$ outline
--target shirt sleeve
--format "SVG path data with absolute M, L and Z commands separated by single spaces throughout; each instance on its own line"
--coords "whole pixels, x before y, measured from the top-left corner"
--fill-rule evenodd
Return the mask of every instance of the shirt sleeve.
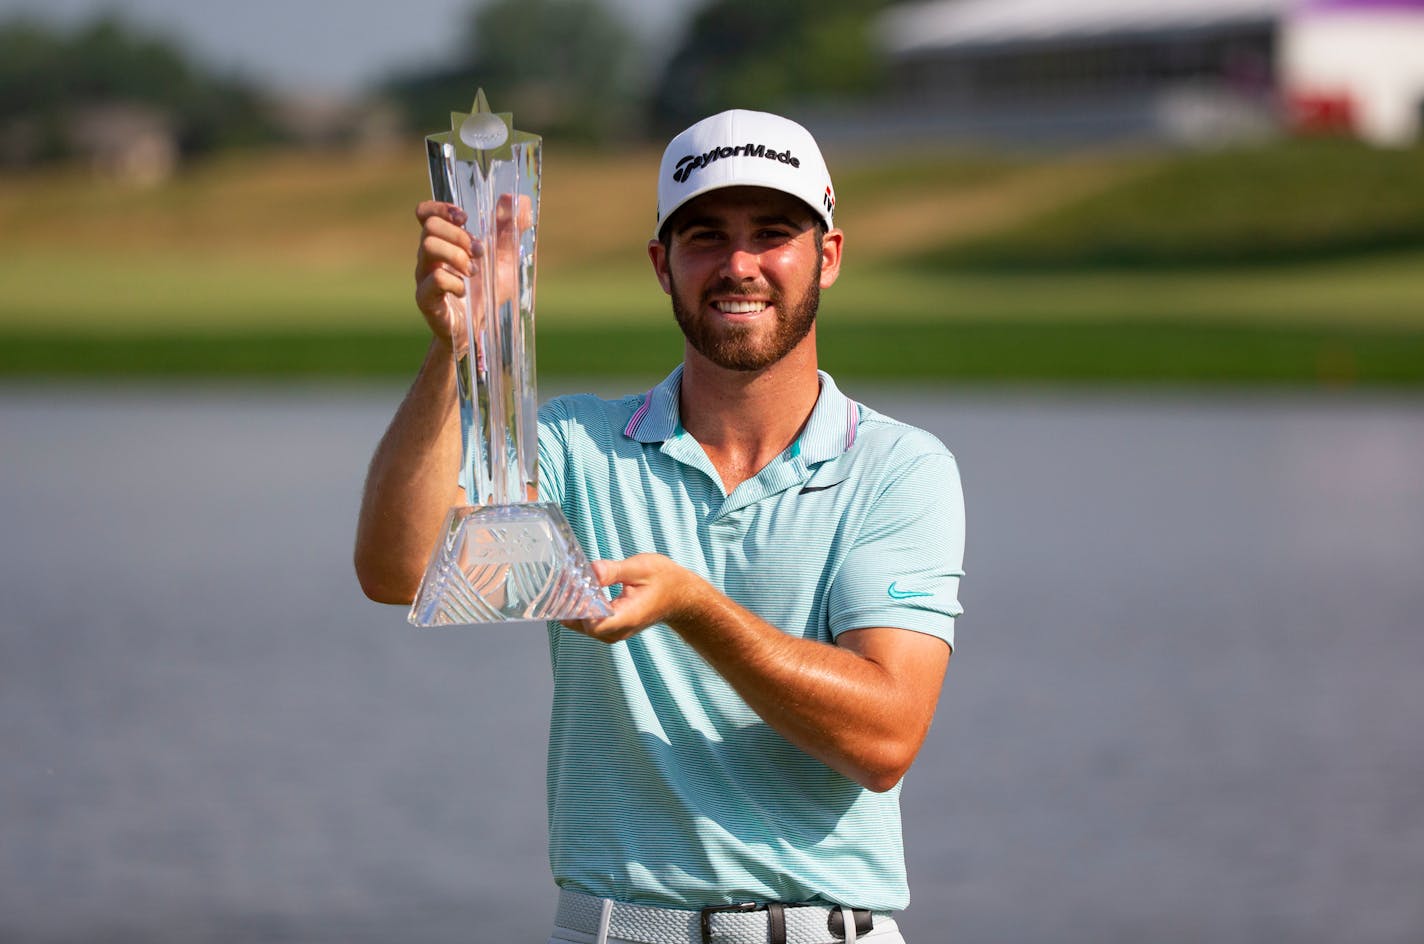
M 568 453 L 565 424 L 566 414 L 562 404 L 556 399 L 545 403 L 538 411 L 538 491 L 540 500 L 562 505 L 565 489 L 566 462 Z
M 853 545 L 829 590 L 829 622 L 832 636 L 857 628 L 894 627 L 933 635 L 954 646 L 954 620 L 963 612 L 958 599 L 965 539 L 963 496 L 957 464 L 952 454 L 947 451 L 918 456 L 891 477 L 874 502 Z

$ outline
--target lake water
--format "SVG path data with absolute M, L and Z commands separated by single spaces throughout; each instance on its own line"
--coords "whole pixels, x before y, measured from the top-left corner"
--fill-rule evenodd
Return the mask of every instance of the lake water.
M 868 390 L 848 383 L 848 393 L 941 436 L 960 457 L 969 508 L 966 611 L 935 727 L 903 793 L 913 904 L 902 920 L 911 942 L 1151 942 L 1416 944 L 1424 935 L 1424 397 L 1352 395 L 1220 395 Z M 93 389 L 0 388 L 0 940 L 8 942 L 543 942 L 554 901 L 544 855 L 543 756 L 549 682 L 541 629 L 411 630 L 399 610 L 363 601 L 348 564 L 356 504 L 368 454 L 401 393 L 397 389 Z

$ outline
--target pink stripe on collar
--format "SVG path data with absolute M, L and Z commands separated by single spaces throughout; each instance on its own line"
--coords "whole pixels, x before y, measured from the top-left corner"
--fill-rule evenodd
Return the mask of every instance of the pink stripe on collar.
M 650 389 L 646 395 L 643 403 L 633 415 L 625 428 L 624 433 L 625 437 L 632 438 L 635 430 L 641 420 L 646 414 L 650 406 L 653 394 L 653 389 Z

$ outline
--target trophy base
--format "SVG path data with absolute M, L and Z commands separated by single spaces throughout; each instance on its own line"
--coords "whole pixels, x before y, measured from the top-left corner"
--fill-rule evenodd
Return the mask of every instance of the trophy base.
M 410 624 L 421 627 L 595 618 L 611 614 L 608 600 L 558 506 L 551 503 L 453 507 L 407 618 Z

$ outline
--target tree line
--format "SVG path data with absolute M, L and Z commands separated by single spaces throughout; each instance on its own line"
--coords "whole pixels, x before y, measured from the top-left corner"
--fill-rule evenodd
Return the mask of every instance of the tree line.
M 258 90 L 243 81 L 216 76 L 192 64 L 173 43 L 143 34 L 109 14 L 66 32 L 23 18 L 0 23 L 0 154 L 10 163 L 34 163 L 71 156 L 76 148 L 71 126 L 87 110 L 117 104 L 148 106 L 170 124 L 179 150 L 190 155 L 229 147 L 268 143 L 279 137 Z
M 391 78 L 380 87 L 425 127 L 448 121 L 448 102 L 461 100 L 476 83 L 483 86 L 496 108 L 515 111 L 548 134 L 599 141 L 672 131 L 705 114 L 730 106 L 769 109 L 792 104 L 840 102 L 872 94 L 880 85 L 880 68 L 871 27 L 874 16 L 892 0 L 708 0 L 696 11 L 670 54 L 651 62 L 649 51 L 638 47 L 628 26 L 599 0 L 494 0 L 474 8 L 456 42 L 461 53 L 444 69 L 420 70 Z
M 631 28 L 600 0 L 490 0 L 473 4 L 445 62 L 402 70 L 374 84 L 370 94 L 396 106 L 411 131 L 436 130 L 482 86 L 497 109 L 515 111 L 523 125 L 553 137 L 604 143 L 664 132 L 721 107 L 774 108 L 791 104 L 841 102 L 873 93 L 880 77 L 870 25 L 887 0 L 706 0 L 668 54 L 656 57 L 638 43 Z M 0 22 L 0 158 L 33 162 L 68 156 L 73 144 L 65 128 L 77 110 L 109 102 L 137 103 L 160 111 L 171 124 L 180 151 L 186 155 L 282 141 L 283 133 L 266 91 L 245 80 L 215 74 L 194 62 L 171 41 L 150 36 L 109 14 L 66 32 L 24 19 Z

